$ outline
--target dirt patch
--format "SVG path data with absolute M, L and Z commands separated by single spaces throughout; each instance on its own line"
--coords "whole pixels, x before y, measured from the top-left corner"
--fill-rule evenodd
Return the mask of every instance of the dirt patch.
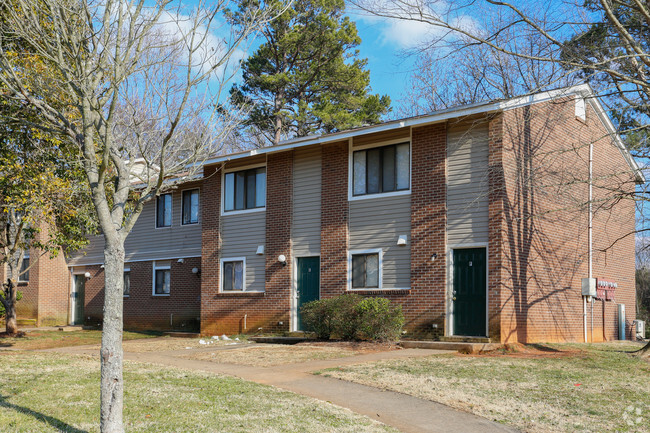
M 22 338 L 26 336 L 25 332 L 19 331 L 18 333 L 12 334 L 5 332 L 0 332 L 0 339 L 9 338 Z M 2 342 L 3 341 L 0 341 L 0 345 Z
M 304 342 L 296 344 L 295 346 L 320 347 L 348 350 L 355 352 L 358 354 L 383 352 L 402 349 L 397 343 L 387 342 L 373 342 L 361 341 L 357 342 L 341 341 L 316 341 L 312 342 Z
M 126 352 L 141 353 L 153 352 L 176 351 L 191 349 L 202 349 L 212 347 L 240 344 L 248 344 L 248 341 L 230 340 L 219 340 L 206 338 L 202 339 L 192 339 L 167 336 L 148 340 L 143 340 L 125 341 L 123 344 L 123 350 Z M 201 344 L 202 340 L 205 344 Z
M 564 349 L 559 349 L 544 345 L 536 344 L 506 343 L 500 349 L 472 354 L 457 353 L 457 356 L 470 357 L 503 357 L 529 359 L 544 358 L 585 357 L 585 352 L 581 350 L 568 348 Z
M 294 345 L 276 345 L 270 344 L 254 345 L 235 350 L 193 353 L 182 357 L 188 359 L 207 361 L 222 363 L 264 367 L 291 364 L 319 360 L 342 358 L 356 355 L 360 353 L 349 348 L 333 347 L 301 343 Z

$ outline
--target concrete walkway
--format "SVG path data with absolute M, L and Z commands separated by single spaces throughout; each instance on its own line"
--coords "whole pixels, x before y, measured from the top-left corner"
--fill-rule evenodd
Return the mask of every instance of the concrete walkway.
M 180 351 L 149 352 L 143 353 L 125 352 L 125 359 L 134 361 L 171 366 L 178 368 L 233 376 L 258 383 L 273 386 L 335 404 L 367 416 L 394 427 L 403 432 L 421 433 L 425 432 L 468 433 L 517 432 L 517 430 L 444 405 L 395 392 L 312 374 L 312 372 L 324 369 L 382 360 L 420 357 L 449 352 L 437 350 L 417 349 L 407 349 L 365 354 L 336 359 L 322 360 L 268 367 L 258 367 L 184 359 L 177 356 L 197 352 L 223 350 L 236 350 L 249 345 L 201 348 Z M 60 353 L 98 355 L 97 346 L 80 346 L 51 349 L 47 350 Z

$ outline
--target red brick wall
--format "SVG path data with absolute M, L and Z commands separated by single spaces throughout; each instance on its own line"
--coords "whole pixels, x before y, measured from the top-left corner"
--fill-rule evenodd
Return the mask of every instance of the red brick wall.
M 270 154 L 267 159 L 266 235 L 265 244 L 266 269 L 265 274 L 265 293 L 218 293 L 219 277 L 219 248 L 218 241 L 219 219 L 213 217 L 207 218 L 206 213 L 220 216 L 220 178 L 204 185 L 204 197 L 209 196 L 209 201 L 204 201 L 203 248 L 203 267 L 216 266 L 209 271 L 209 278 L 202 277 L 201 333 L 206 335 L 227 334 L 250 332 L 269 332 L 289 330 L 289 322 L 292 270 L 291 243 L 290 235 L 291 231 L 293 178 L 293 152 L 284 152 L 277 154 Z M 287 257 L 287 265 L 283 266 L 276 260 L 281 253 Z
M 39 259 L 35 267 L 30 270 L 30 280 L 35 273 L 36 279 L 33 283 L 38 287 L 38 326 L 64 325 L 68 323 L 69 292 L 70 282 L 70 276 L 62 251 L 57 257 L 51 258 L 46 254 Z M 36 272 L 31 273 L 35 268 Z
M 178 263 L 177 259 L 171 260 L 171 283 L 169 296 L 153 296 L 153 261 L 125 263 L 125 267 L 130 269 L 130 293 L 128 297 L 124 297 L 124 328 L 134 330 L 177 330 L 198 331 L 200 315 L 200 277 L 191 272 L 192 268 L 200 267 L 201 258 L 184 258 L 184 263 Z M 102 321 L 104 297 L 104 270 L 98 266 L 75 267 L 75 272 L 81 269 L 91 274 L 91 278 L 85 283 L 85 297 L 84 320 L 86 324 L 99 325 Z
M 616 301 L 625 303 L 630 327 L 635 306 L 634 291 L 634 235 L 614 243 L 616 239 L 634 231 L 634 206 L 632 200 L 613 200 L 611 187 L 628 192 L 633 191 L 629 168 L 592 110 L 588 110 L 586 124 L 574 117 L 574 101 L 570 99 L 505 112 L 503 116 L 503 153 L 501 159 L 505 189 L 500 202 L 491 205 L 491 209 L 503 208 L 503 224 L 494 223 L 489 245 L 502 248 L 503 253 L 499 264 L 501 284 L 499 291 L 501 296 L 500 325 L 501 340 L 526 342 L 545 341 L 583 341 L 581 278 L 587 277 L 587 188 L 589 143 L 594 142 L 594 199 L 594 277 L 608 278 L 620 283 Z M 615 306 L 610 301 L 603 321 L 602 302 L 594 305 L 594 340 L 615 338 Z
M 345 293 L 347 284 L 348 223 L 349 219 L 348 186 L 348 141 L 339 143 L 329 144 L 322 148 L 321 183 L 321 257 L 321 298 L 330 298 Z
M 218 317 L 216 313 L 220 303 L 218 292 L 220 273 L 219 255 L 220 245 L 220 225 L 221 171 L 213 167 L 207 167 L 204 172 L 205 178 L 202 190 L 202 246 L 201 269 L 201 334 L 217 334 L 217 321 Z
M 445 298 L 446 288 L 446 161 L 446 125 L 437 124 L 413 129 L 412 134 L 411 238 L 411 290 L 403 305 L 406 321 L 406 328 L 409 332 L 442 334 L 444 330 L 446 310 Z M 438 256 L 432 262 L 431 258 L 434 254 Z M 438 328 L 433 328 L 434 323 Z
M 502 234 L 505 229 L 504 210 L 505 184 L 503 162 L 503 116 L 499 115 L 489 120 L 488 139 L 488 161 L 489 203 L 488 216 L 489 220 L 488 235 L 488 336 L 495 341 L 501 341 L 501 316 L 502 294 L 505 288 L 502 278 L 504 265 L 502 253 L 506 247 Z

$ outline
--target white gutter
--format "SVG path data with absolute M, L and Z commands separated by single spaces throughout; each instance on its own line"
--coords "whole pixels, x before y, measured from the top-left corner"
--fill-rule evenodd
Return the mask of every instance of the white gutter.
M 323 144 L 347 140 L 353 137 L 392 130 L 405 127 L 415 127 L 438 123 L 451 119 L 493 112 L 506 111 L 553 100 L 560 97 L 578 94 L 588 99 L 605 127 L 612 135 L 614 142 L 635 174 L 637 182 L 642 183 L 646 181 L 639 167 L 631 156 L 618 136 L 612 123 L 602 106 L 597 100 L 594 92 L 589 84 L 581 84 L 575 86 L 514 98 L 508 100 L 489 103 L 480 103 L 451 108 L 428 115 L 393 121 L 383 123 L 325 135 L 318 135 L 296 138 L 284 141 L 278 145 L 272 146 L 216 157 L 203 162 L 202 165 L 208 165 L 265 154 L 285 151 L 316 144 Z

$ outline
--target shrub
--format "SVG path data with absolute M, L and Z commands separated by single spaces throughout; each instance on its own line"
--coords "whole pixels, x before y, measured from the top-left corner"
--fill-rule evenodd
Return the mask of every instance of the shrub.
M 388 299 L 382 298 L 366 298 L 356 305 L 357 321 L 358 325 L 357 332 L 357 338 L 372 340 L 387 341 L 394 341 L 399 339 L 404 322 L 404 317 L 402 311 L 401 305 L 392 305 Z
M 306 330 L 316 333 L 317 338 L 322 339 L 329 339 L 331 336 L 333 328 L 332 319 L 332 304 L 329 299 L 326 299 L 309 302 L 302 306 L 300 310 L 302 320 Z
M 306 329 L 315 333 L 319 339 L 339 338 L 345 340 L 363 339 L 387 341 L 399 339 L 404 320 L 401 307 L 392 305 L 388 299 L 382 298 L 364 298 L 356 294 L 346 294 L 338 297 L 315 301 L 305 304 L 301 309 L 301 316 Z
M 4 306 L 1 301 L 0 304 L 0 318 L 4 318 L 5 314 L 5 310 Z M 16 293 L 16 301 L 17 301 L 21 300 L 23 296 L 22 292 L 18 291 Z M 3 296 L 1 293 L 0 296 Z

